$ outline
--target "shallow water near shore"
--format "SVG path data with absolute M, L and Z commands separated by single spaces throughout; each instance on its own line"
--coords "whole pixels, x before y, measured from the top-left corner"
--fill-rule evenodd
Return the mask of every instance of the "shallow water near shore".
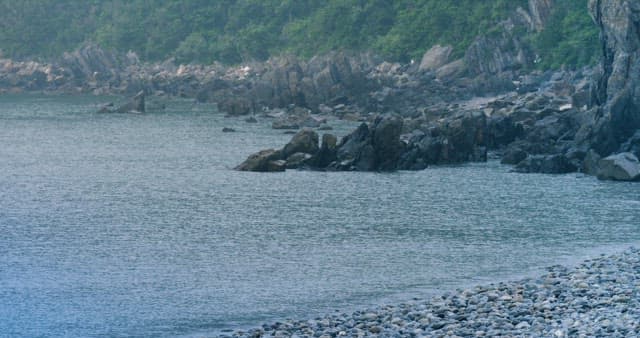
M 548 265 L 573 261 L 640 243 L 640 184 L 603 182 L 579 175 L 519 175 L 494 162 L 387 174 L 292 171 L 270 174 L 236 172 L 230 169 L 259 149 L 282 146 L 292 137 L 270 128 L 268 119 L 253 125 L 215 112 L 213 107 L 182 101 L 170 102 L 166 110 L 142 114 L 96 114 L 97 107 L 110 98 L 80 97 L 0 96 L 0 336 L 200 336 L 290 318 L 310 318 L 337 310 L 348 311 L 393 302 L 401 302 L 465 286 L 535 274 Z M 343 135 L 354 125 L 335 123 L 336 133 Z M 235 127 L 237 133 L 222 133 L 222 127 Z

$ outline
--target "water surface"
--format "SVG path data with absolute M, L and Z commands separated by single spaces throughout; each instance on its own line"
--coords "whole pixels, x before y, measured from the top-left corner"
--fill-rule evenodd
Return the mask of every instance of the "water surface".
M 603 182 L 579 175 L 521 175 L 508 173 L 508 167 L 493 163 L 431 168 L 421 172 L 375 173 L 332 173 L 297 171 L 269 174 L 236 172 L 230 169 L 251 153 L 265 147 L 280 147 L 291 137 L 269 128 L 269 121 L 251 124 L 216 113 L 214 108 L 185 101 L 171 102 L 166 110 L 143 114 L 95 114 L 96 107 L 110 98 L 5 96 L 0 97 L 0 336 L 56 336 L 83 337 L 108 336 L 197 336 L 289 318 L 309 318 L 338 310 L 347 311 L 431 295 L 459 287 L 534 274 L 550 264 L 571 262 L 602 252 L 615 251 L 640 241 L 640 184 Z M 353 126 L 336 124 L 341 135 Z M 224 126 L 236 128 L 238 133 L 221 133 Z

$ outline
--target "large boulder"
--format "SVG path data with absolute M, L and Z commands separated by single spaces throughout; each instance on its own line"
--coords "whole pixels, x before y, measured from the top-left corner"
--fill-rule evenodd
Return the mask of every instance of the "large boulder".
M 640 163 L 637 157 L 631 153 L 620 153 L 618 154 L 612 155 L 600 160 L 598 164 L 597 178 L 604 180 L 631 181 L 640 181 Z
M 311 161 L 312 166 L 319 168 L 325 168 L 337 159 L 337 136 L 330 134 L 324 134 L 322 137 L 322 141 L 320 149 L 316 154 Z
M 419 67 L 419 71 L 430 71 L 435 70 L 447 64 L 449 61 L 450 56 L 453 50 L 452 46 L 447 46 L 435 45 L 424 54 Z
M 395 170 L 399 159 L 403 149 L 403 145 L 400 140 L 400 136 L 402 132 L 403 121 L 399 116 L 394 115 L 380 116 L 373 122 L 372 145 L 375 151 L 376 165 L 376 170 L 388 171 L 389 170 Z
M 289 143 L 286 144 L 282 151 L 282 157 L 286 159 L 293 154 L 298 153 L 315 154 L 319 149 L 318 145 L 319 139 L 318 134 L 314 131 L 310 129 L 303 129 L 297 133 L 293 136 Z
M 398 163 L 403 151 L 403 145 L 399 138 L 402 131 L 403 121 L 399 116 L 391 114 L 386 114 L 377 117 L 370 126 L 365 123 L 361 124 L 355 131 L 344 137 L 337 149 L 337 160 L 334 164 L 331 169 L 340 170 L 375 171 L 390 171 L 398 168 Z

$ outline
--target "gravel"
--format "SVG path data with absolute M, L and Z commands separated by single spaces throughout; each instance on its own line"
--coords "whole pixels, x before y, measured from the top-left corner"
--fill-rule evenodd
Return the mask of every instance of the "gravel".
M 622 253 L 590 259 L 575 267 L 554 266 L 549 268 L 546 274 L 538 278 L 529 278 L 514 282 L 491 284 L 444 294 L 427 301 L 381 306 L 377 308 L 348 314 L 335 314 L 311 320 L 290 320 L 269 324 L 246 331 L 237 331 L 224 337 L 362 337 L 366 336 L 387 337 L 640 337 L 640 249 L 630 248 Z

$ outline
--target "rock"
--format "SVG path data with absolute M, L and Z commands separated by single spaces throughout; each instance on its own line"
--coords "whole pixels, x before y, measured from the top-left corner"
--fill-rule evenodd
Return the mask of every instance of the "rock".
M 442 66 L 436 70 L 436 78 L 440 80 L 450 80 L 462 75 L 466 70 L 466 65 L 463 59 L 458 60 L 454 61 Z
M 376 163 L 376 170 L 388 171 L 389 170 L 395 170 L 403 148 L 403 146 L 400 140 L 400 135 L 402 131 L 403 120 L 397 116 L 391 115 L 389 116 L 381 116 L 376 119 L 373 124 L 372 139 L 372 145 L 375 151 Z
M 628 139 L 625 143 L 621 145 L 620 150 L 620 152 L 629 152 L 633 153 L 636 157 L 640 158 L 640 130 L 638 130 L 635 134 Z
M 253 112 L 253 103 L 247 98 L 236 96 L 225 96 L 218 102 L 218 106 L 219 110 L 231 116 L 247 115 Z
M 325 168 L 337 159 L 337 136 L 330 134 L 325 134 L 322 136 L 322 140 L 320 149 L 313 158 L 311 162 L 314 167 L 319 168 Z
M 399 116 L 393 115 L 383 115 L 376 118 L 370 127 L 364 123 L 352 133 L 344 137 L 337 150 L 337 157 L 338 165 L 333 169 L 344 170 L 373 171 L 387 171 L 397 169 L 398 163 L 403 150 L 403 146 L 400 140 L 400 135 L 402 131 L 403 120 Z
M 640 57 L 640 2 L 624 0 L 589 0 L 589 9 L 592 16 L 601 33 L 601 47 L 604 53 L 594 84 L 592 101 L 597 107 L 593 109 L 594 122 L 588 126 L 584 126 L 577 141 L 584 147 L 590 147 L 605 156 L 614 152 L 640 128 Z
M 532 27 L 535 31 L 539 31 L 543 30 L 547 21 L 551 16 L 553 5 L 553 0 L 529 0 L 529 11 L 532 21 Z
M 272 122 L 272 128 L 275 129 L 299 129 L 300 127 L 299 121 L 293 119 L 285 118 L 280 118 Z
M 464 59 L 470 73 L 475 75 L 484 74 L 492 74 L 494 75 L 504 73 L 508 77 L 512 77 L 505 72 L 519 69 L 526 66 L 532 66 L 535 56 L 524 39 L 523 41 L 523 35 L 518 33 L 518 28 L 528 29 L 528 24 L 526 18 L 521 15 L 509 18 L 497 26 L 492 34 L 484 35 L 477 37 L 467 50 Z
M 277 160 L 273 161 L 268 161 L 266 167 L 266 171 L 269 172 L 282 172 L 286 170 L 286 168 L 287 162 L 283 160 Z
M 307 164 L 312 157 L 313 156 L 307 153 L 298 152 L 289 156 L 286 160 L 286 168 L 289 169 L 295 169 L 300 168 Z
M 583 161 L 581 169 L 582 172 L 588 175 L 596 176 L 599 170 L 598 168 L 598 164 L 602 157 L 591 148 L 587 153 Z
M 256 123 L 258 122 L 256 118 L 252 116 L 250 117 L 245 119 L 245 122 L 248 123 Z
M 501 164 L 515 165 L 521 162 L 526 159 L 528 155 L 527 152 L 526 152 L 519 148 L 513 148 L 508 150 L 507 150 L 501 160 Z
M 443 66 L 449 62 L 449 58 L 453 50 L 452 46 L 445 46 L 435 45 L 424 54 L 420 63 L 419 68 L 420 71 L 428 71 L 435 70 Z
M 145 95 L 144 91 L 141 91 L 130 100 L 130 101 L 119 107 L 114 111 L 117 113 L 145 113 Z
M 286 144 L 282 151 L 283 158 L 287 158 L 293 154 L 298 153 L 315 154 L 319 149 L 318 145 L 319 139 L 318 134 L 314 131 L 310 129 L 305 128 L 294 135 L 290 142 Z
M 111 113 L 114 111 L 113 106 L 114 108 L 114 103 L 110 102 L 101 107 L 97 112 L 98 113 Z
M 251 155 L 242 163 L 235 168 L 235 170 L 244 171 L 249 171 L 266 172 L 274 170 L 277 171 L 282 171 L 286 164 L 274 161 L 281 161 L 282 155 L 281 151 L 277 151 L 273 149 L 267 149 Z
M 631 153 L 621 153 L 612 155 L 600 160 L 598 163 L 598 170 L 597 175 L 598 179 L 605 180 L 630 181 L 636 181 L 640 180 L 640 163 L 635 155 Z
M 236 131 L 236 130 L 232 128 L 226 127 L 225 126 L 222 130 L 222 132 L 227 133 L 237 132 Z
M 578 169 L 562 154 L 555 154 L 553 155 L 530 155 L 524 160 L 517 164 L 513 171 L 520 173 L 533 173 L 556 174 L 562 174 L 574 172 Z

